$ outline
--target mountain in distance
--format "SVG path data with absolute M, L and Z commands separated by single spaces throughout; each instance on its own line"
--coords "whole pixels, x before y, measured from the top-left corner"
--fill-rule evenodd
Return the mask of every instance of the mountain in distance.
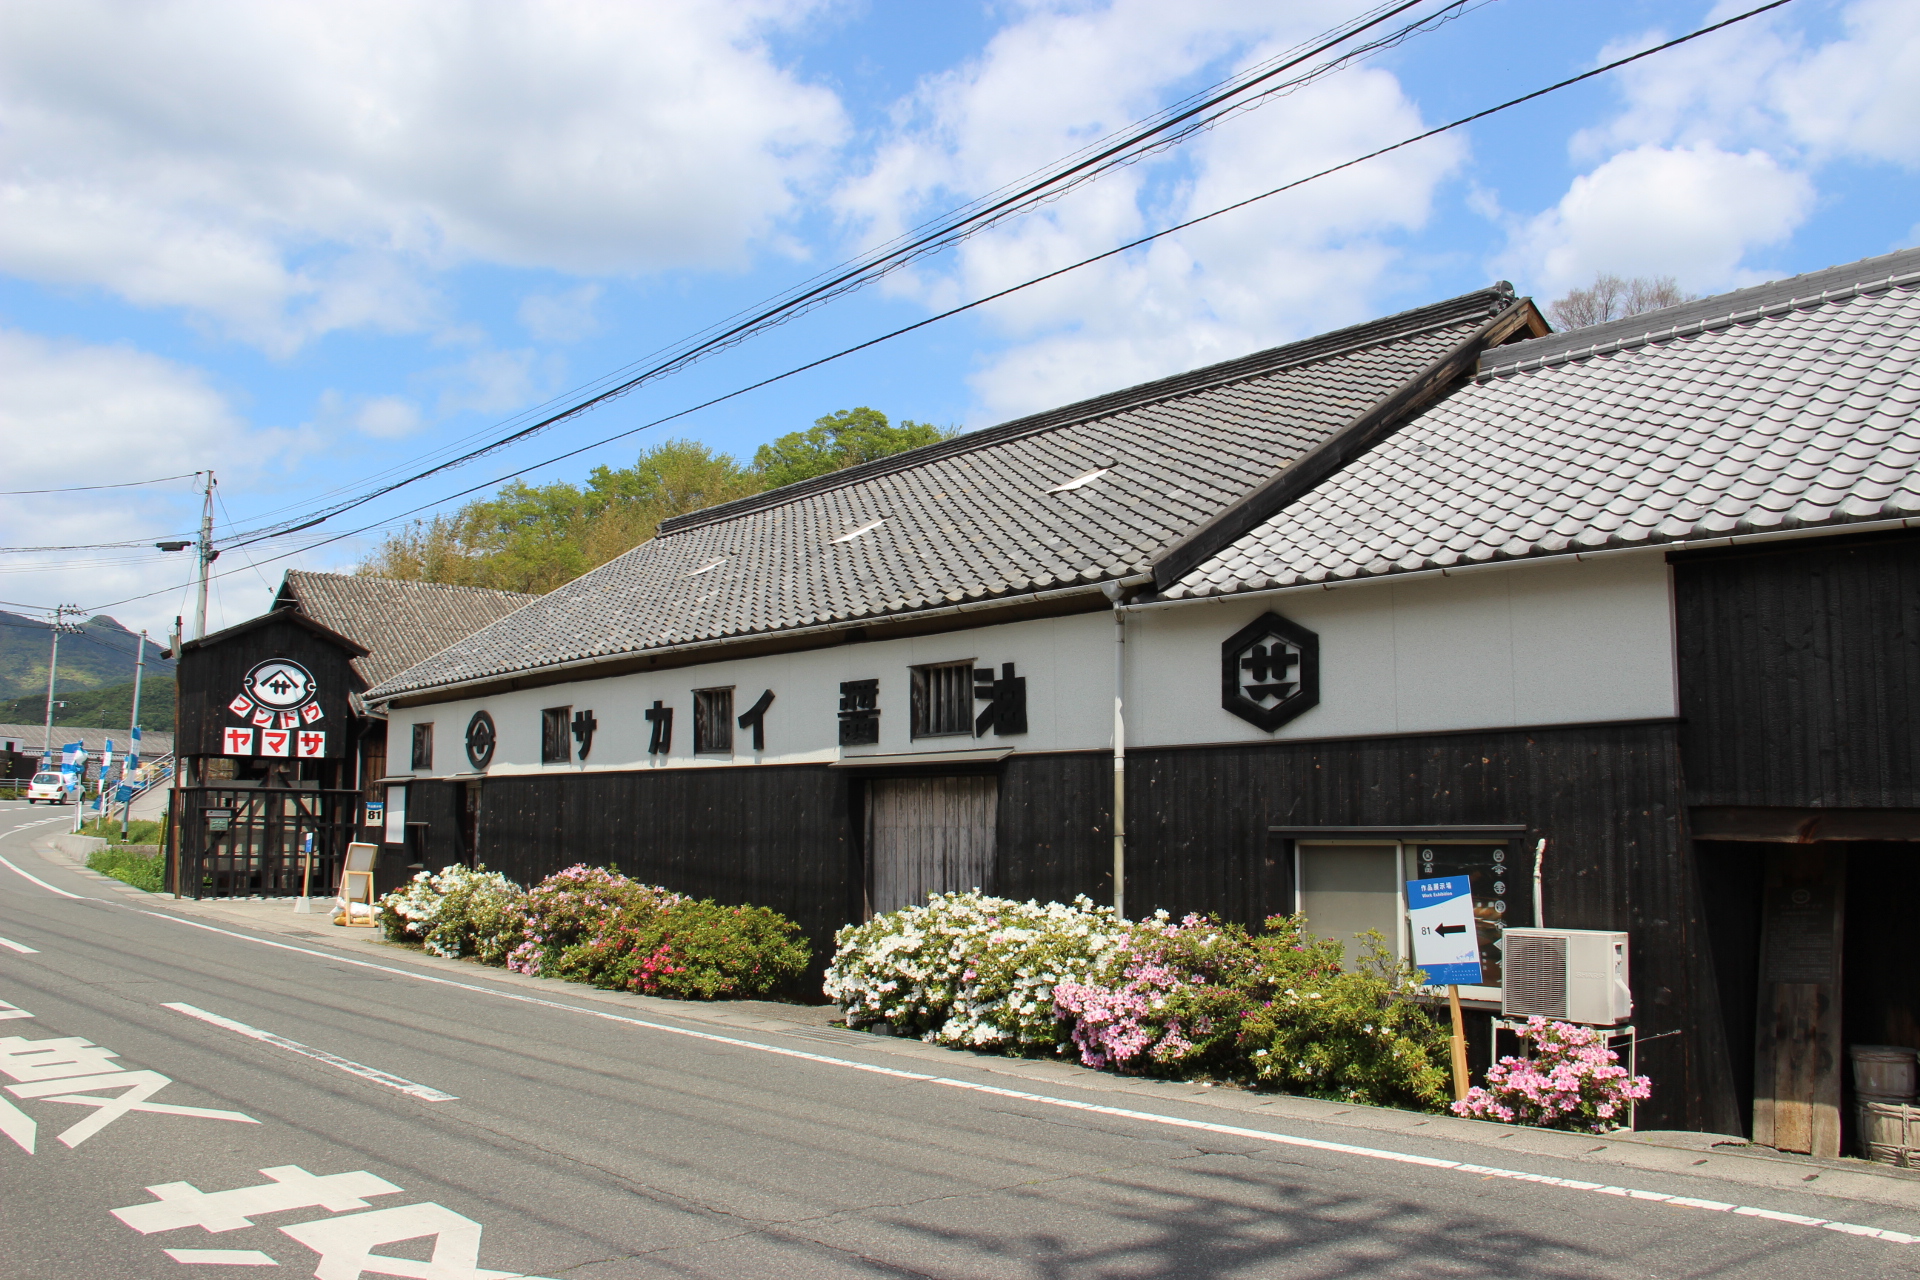
M 132 685 L 138 637 L 107 615 L 97 615 L 84 623 L 82 632 L 61 634 L 59 647 L 56 700 L 71 700 L 69 696 L 123 684 Z M 0 611 L 0 699 L 15 699 L 38 694 L 43 716 L 50 648 L 50 626 L 43 620 Z M 158 658 L 165 642 L 148 637 L 145 672 L 148 677 L 173 677 L 175 664 Z
M 56 708 L 54 728 L 66 726 L 90 728 L 126 729 L 131 714 L 133 686 L 130 682 L 101 689 L 78 691 L 63 688 L 57 700 L 67 705 Z M 175 727 L 176 687 L 173 677 L 147 674 L 141 684 L 141 723 L 143 730 L 172 733 Z M 0 723 L 22 725 L 45 724 L 45 688 L 38 692 L 0 703 Z

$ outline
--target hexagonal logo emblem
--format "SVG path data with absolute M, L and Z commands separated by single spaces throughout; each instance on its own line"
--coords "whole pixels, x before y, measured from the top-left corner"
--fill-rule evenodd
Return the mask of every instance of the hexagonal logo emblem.
M 1222 708 L 1270 733 L 1314 706 L 1319 702 L 1319 651 L 1317 634 L 1272 613 L 1266 613 L 1231 636 L 1222 645 Z

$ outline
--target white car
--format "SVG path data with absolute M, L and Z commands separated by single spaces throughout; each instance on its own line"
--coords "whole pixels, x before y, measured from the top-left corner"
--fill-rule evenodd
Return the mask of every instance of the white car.
M 58 772 L 47 771 L 35 774 L 31 781 L 27 795 L 30 805 L 44 800 L 53 804 L 62 804 L 67 802 L 67 795 L 63 775 Z

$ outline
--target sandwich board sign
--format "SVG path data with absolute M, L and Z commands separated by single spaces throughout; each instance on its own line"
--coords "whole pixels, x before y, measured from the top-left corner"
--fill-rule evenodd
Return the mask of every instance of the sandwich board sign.
M 1406 883 L 1415 967 L 1425 971 L 1430 986 L 1455 985 L 1477 986 L 1482 983 L 1478 930 L 1474 914 L 1470 877 L 1462 875 L 1417 880 Z

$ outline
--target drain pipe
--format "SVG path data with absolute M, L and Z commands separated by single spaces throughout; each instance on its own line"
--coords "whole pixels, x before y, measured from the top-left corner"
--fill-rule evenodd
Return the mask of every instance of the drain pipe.
M 1534 927 L 1545 928 L 1543 886 L 1543 871 L 1544 857 L 1548 841 L 1542 837 L 1536 844 L 1532 878 L 1532 891 Z
M 1116 916 L 1125 919 L 1125 856 L 1126 852 L 1125 791 L 1126 735 L 1124 709 L 1126 662 L 1126 614 L 1123 608 L 1124 589 L 1121 583 L 1109 583 L 1105 589 L 1114 606 L 1114 682 L 1112 738 L 1113 784 L 1111 807 L 1113 906 Z

